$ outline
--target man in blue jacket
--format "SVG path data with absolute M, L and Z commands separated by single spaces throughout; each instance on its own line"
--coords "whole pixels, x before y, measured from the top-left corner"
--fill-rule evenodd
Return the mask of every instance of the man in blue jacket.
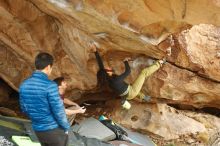
M 59 94 L 57 84 L 53 81 L 49 80 L 48 77 L 51 74 L 53 62 L 53 58 L 50 54 L 46 53 L 39 53 L 35 59 L 35 63 L 36 71 L 27 79 L 21 84 L 19 89 L 20 101 L 20 106 L 22 111 L 29 117 L 32 122 L 33 128 L 42 145 L 43 146 L 66 146 L 68 134 L 68 130 L 70 127 L 64 110 L 64 106 Z

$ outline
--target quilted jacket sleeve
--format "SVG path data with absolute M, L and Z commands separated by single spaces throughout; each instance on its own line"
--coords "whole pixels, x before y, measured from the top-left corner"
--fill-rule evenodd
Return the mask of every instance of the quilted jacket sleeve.
M 27 113 L 24 102 L 23 103 L 23 98 L 21 93 L 23 89 L 22 86 L 20 86 L 19 91 L 19 98 L 20 108 L 23 113 L 27 114 Z
M 52 82 L 49 86 L 47 90 L 48 92 L 48 101 L 50 105 L 51 109 L 52 112 L 57 122 L 60 126 L 60 127 L 64 129 L 64 131 L 67 131 L 70 127 L 69 123 L 68 123 L 65 111 L 64 106 L 59 94 L 57 85 L 55 85 L 57 84 Z

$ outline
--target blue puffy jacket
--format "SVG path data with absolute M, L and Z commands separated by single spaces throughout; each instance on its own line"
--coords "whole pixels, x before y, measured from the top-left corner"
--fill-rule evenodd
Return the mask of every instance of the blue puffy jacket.
M 20 103 L 21 110 L 31 119 L 33 128 L 36 131 L 45 131 L 57 128 L 59 127 L 67 131 L 70 127 L 69 123 L 68 123 L 64 108 L 63 102 L 60 97 L 58 90 L 57 84 L 54 82 L 48 79 L 48 76 L 44 73 L 40 71 L 35 71 L 32 75 L 32 76 L 27 79 L 21 84 L 19 89 Z

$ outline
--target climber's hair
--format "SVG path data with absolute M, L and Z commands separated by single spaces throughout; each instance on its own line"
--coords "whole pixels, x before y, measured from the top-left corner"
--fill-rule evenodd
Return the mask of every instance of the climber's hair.
M 36 56 L 35 61 L 35 66 L 37 70 L 41 70 L 45 69 L 48 65 L 52 65 L 51 66 L 53 65 L 53 60 L 54 62 L 53 56 L 48 53 L 43 52 L 41 53 L 40 53 Z
M 55 83 L 59 86 L 61 86 L 61 83 L 65 80 L 64 77 L 58 77 L 56 78 L 52 81 L 57 82 Z

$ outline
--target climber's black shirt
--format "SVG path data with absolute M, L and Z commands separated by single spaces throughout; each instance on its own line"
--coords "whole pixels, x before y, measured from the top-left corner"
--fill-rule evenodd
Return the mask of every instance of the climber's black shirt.
M 99 66 L 99 70 L 97 74 L 98 82 L 100 83 L 97 83 L 102 85 L 106 82 L 108 82 L 110 88 L 114 91 L 119 95 L 120 95 L 126 91 L 128 87 L 128 85 L 124 80 L 130 73 L 131 72 L 130 67 L 128 61 L 126 61 L 124 62 L 125 68 L 125 72 L 119 75 L 114 74 L 111 76 L 108 75 L 104 67 L 103 62 L 98 52 L 96 51 L 95 53 L 97 62 Z

